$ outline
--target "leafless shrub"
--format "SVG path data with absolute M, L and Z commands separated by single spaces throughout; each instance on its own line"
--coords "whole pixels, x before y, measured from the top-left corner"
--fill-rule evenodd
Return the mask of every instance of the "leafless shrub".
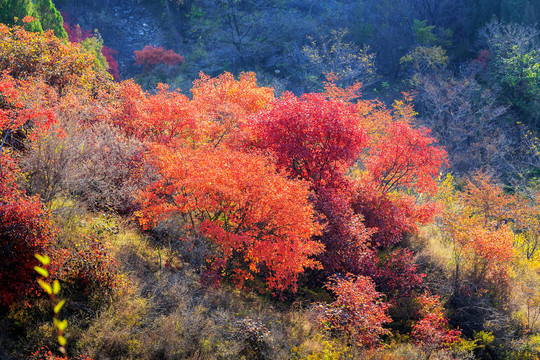
M 120 213 L 129 213 L 134 211 L 136 207 L 136 194 L 149 182 L 149 170 L 144 164 L 141 143 L 134 139 L 127 138 L 117 129 L 113 126 L 105 123 L 96 123 L 79 134 L 77 139 L 85 155 L 77 163 L 66 182 L 70 193 L 76 196 L 87 204 L 90 209 L 105 209 L 114 210 Z
M 347 43 L 344 38 L 348 33 L 348 29 L 332 30 L 331 36 L 322 38 L 318 43 L 312 40 L 312 44 L 304 46 L 302 51 L 309 62 L 311 67 L 317 71 L 319 75 L 332 73 L 338 77 L 338 83 L 345 85 L 351 85 L 355 82 L 361 82 L 366 86 L 373 83 L 376 79 L 375 58 L 375 53 L 371 53 L 369 47 L 361 49 L 351 43 Z
M 479 37 L 482 45 L 486 46 L 492 52 L 503 56 L 508 53 L 517 52 L 521 54 L 527 53 L 538 48 L 538 35 L 540 32 L 534 27 L 517 24 L 513 23 L 505 24 L 498 21 L 491 21 L 480 30 Z
M 420 94 L 417 99 L 419 103 L 418 108 L 421 113 L 421 119 L 427 127 L 431 129 L 434 135 L 449 153 L 450 165 L 453 171 L 464 173 L 472 169 L 487 167 L 498 169 L 506 163 L 501 160 L 510 155 L 515 147 L 516 138 L 511 128 L 500 119 L 508 111 L 507 107 L 496 105 L 496 95 L 493 90 L 485 89 L 480 86 L 473 76 L 464 76 L 457 78 L 446 72 L 419 77 L 419 84 Z

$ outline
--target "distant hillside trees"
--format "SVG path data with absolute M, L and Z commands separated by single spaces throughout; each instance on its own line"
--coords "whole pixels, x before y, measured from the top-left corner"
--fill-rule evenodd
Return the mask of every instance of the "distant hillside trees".
M 486 25 L 481 31 L 481 37 L 489 53 L 489 76 L 488 81 L 492 84 L 499 85 L 502 89 L 503 101 L 513 106 L 531 125 L 538 127 L 540 119 L 540 102 L 538 98 L 540 91 L 540 46 L 538 42 L 539 31 L 534 27 L 516 24 L 506 24 L 494 21 Z
M 375 53 L 370 52 L 369 47 L 360 48 L 353 43 L 345 41 L 345 36 L 349 33 L 348 29 L 343 29 L 339 30 L 332 30 L 331 35 L 323 38 L 318 42 L 313 40 L 312 44 L 304 46 L 301 50 L 306 57 L 313 72 L 318 72 L 319 76 L 332 73 L 336 76 L 339 84 L 349 86 L 356 82 L 361 82 L 365 86 L 374 82 L 376 78 L 375 59 Z M 321 78 L 317 78 L 317 82 L 320 82 Z

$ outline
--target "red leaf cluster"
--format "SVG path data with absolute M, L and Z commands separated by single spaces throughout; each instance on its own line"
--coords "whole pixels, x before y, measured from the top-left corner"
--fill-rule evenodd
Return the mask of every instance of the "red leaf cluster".
M 430 203 L 419 205 L 415 202 L 414 198 L 407 194 L 394 192 L 389 194 L 382 191 L 370 181 L 357 181 L 355 185 L 355 190 L 351 202 L 351 206 L 354 212 L 362 214 L 364 218 L 364 224 L 369 228 L 373 229 L 374 233 L 369 241 L 374 247 L 383 248 L 397 244 L 401 239 L 404 233 L 408 232 L 413 233 L 417 231 L 417 223 L 428 223 L 438 211 L 438 207 L 434 204 Z
M 47 347 L 43 347 L 38 350 L 32 353 L 29 358 L 31 360 L 62 360 L 67 358 L 63 356 L 57 356 L 52 353 Z M 84 355 L 80 355 L 75 357 L 71 357 L 70 359 L 75 360 L 93 360 L 93 359 Z
M 38 263 L 34 257 L 35 253 L 45 253 L 53 243 L 54 232 L 47 213 L 42 207 L 38 197 L 28 197 L 16 182 L 20 170 L 12 157 L 5 153 L 0 155 L 0 210 L 0 256 L 2 260 L 0 264 L 0 306 L 9 307 L 13 302 L 18 300 L 33 288 L 36 275 L 33 269 Z
M 372 252 L 369 246 L 371 237 L 376 233 L 375 229 L 366 227 L 364 216 L 360 213 L 354 212 L 350 205 L 350 197 L 336 189 L 321 189 L 317 195 L 316 210 L 324 217 L 325 227 L 323 233 L 320 237 L 321 242 L 325 245 L 325 252 L 320 257 L 324 270 L 324 274 L 327 276 L 337 273 L 345 273 L 349 272 L 357 274 L 366 273 L 366 263 L 372 265 Z
M 446 348 L 460 340 L 461 331 L 449 329 L 448 320 L 444 317 L 443 310 L 440 299 L 437 295 L 431 295 L 425 294 L 417 298 L 421 308 L 421 314 L 422 318 L 414 324 L 411 336 L 413 342 L 425 350 L 430 352 L 436 350 Z
M 372 280 L 367 277 L 349 275 L 345 278 L 333 277 L 327 285 L 327 288 L 336 294 L 336 301 L 328 305 L 320 305 L 318 309 L 319 313 L 317 320 L 330 330 L 345 333 L 350 342 L 357 346 L 366 347 L 378 347 L 380 344 L 380 337 L 390 332 L 382 326 L 392 321 L 387 314 L 388 304 L 382 301 L 383 295 L 375 290 L 375 285 Z
M 286 93 L 274 105 L 270 110 L 260 112 L 250 120 L 249 126 L 254 138 L 253 142 L 256 147 L 269 150 L 276 156 L 279 166 L 286 170 L 292 177 L 297 177 L 311 181 L 315 189 L 326 187 L 339 187 L 345 172 L 358 158 L 362 150 L 367 144 L 367 135 L 362 126 L 362 118 L 357 114 L 355 105 L 336 99 L 330 99 L 324 94 L 306 94 L 299 98 L 290 93 Z
M 406 297 L 413 296 L 415 292 L 421 289 L 425 275 L 418 272 L 418 267 L 414 262 L 414 255 L 411 250 L 404 248 L 397 248 L 386 253 L 380 254 L 375 262 L 375 266 L 370 277 L 379 285 L 379 289 L 388 296 L 389 300 L 393 301 L 397 299 Z
M 176 66 L 184 63 L 184 57 L 179 55 L 172 50 L 166 50 L 162 47 L 154 47 L 152 44 L 144 46 L 142 50 L 134 52 L 135 62 L 138 65 L 146 65 L 144 66 L 163 64 L 171 66 Z
M 423 193 L 434 193 L 436 189 L 436 178 L 441 167 L 446 161 L 446 154 L 444 150 L 434 146 L 435 140 L 428 136 L 429 130 L 424 128 L 419 130 L 412 128 L 410 124 L 402 121 L 393 123 L 386 129 L 386 133 L 371 146 L 366 164 L 369 175 L 382 191 L 389 192 L 399 188 L 414 189 Z

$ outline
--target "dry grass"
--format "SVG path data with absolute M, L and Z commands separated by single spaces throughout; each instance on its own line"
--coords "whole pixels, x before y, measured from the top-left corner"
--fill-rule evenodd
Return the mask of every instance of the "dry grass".
M 178 252 L 183 253 L 182 243 L 175 243 L 173 248 L 162 242 L 158 243 L 143 235 L 129 222 L 116 221 L 117 231 L 109 236 L 111 252 L 119 265 L 123 280 L 110 305 L 103 308 L 91 322 L 88 328 L 80 333 L 78 339 L 73 339 L 78 352 L 99 359 L 290 359 L 295 348 L 302 348 L 305 353 L 317 352 L 324 337 L 313 325 L 307 311 L 278 309 L 272 300 L 266 300 L 257 295 L 243 292 L 227 287 L 213 288 L 200 285 L 198 269 L 178 260 Z M 165 259 L 176 257 L 178 267 L 164 266 Z M 245 324 L 254 324 L 253 328 Z

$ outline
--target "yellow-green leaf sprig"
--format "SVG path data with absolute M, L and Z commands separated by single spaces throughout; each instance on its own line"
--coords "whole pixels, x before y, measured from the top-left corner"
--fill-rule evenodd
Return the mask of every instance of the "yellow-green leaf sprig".
M 67 326 L 67 320 L 60 320 L 59 315 L 61 310 L 65 303 L 64 299 L 57 300 L 55 295 L 58 295 L 61 289 L 59 281 L 55 279 L 52 284 L 48 283 L 47 279 L 50 275 L 49 271 L 45 267 L 50 264 L 50 258 L 46 255 L 35 254 L 36 259 L 43 265 L 41 266 L 35 266 L 34 270 L 44 278 L 36 280 L 40 286 L 50 297 L 52 304 L 55 304 L 53 308 L 54 314 L 53 322 L 57 332 L 57 337 L 59 345 L 60 345 L 59 350 L 64 356 L 64 358 L 67 358 L 66 345 L 67 341 L 63 334 Z

